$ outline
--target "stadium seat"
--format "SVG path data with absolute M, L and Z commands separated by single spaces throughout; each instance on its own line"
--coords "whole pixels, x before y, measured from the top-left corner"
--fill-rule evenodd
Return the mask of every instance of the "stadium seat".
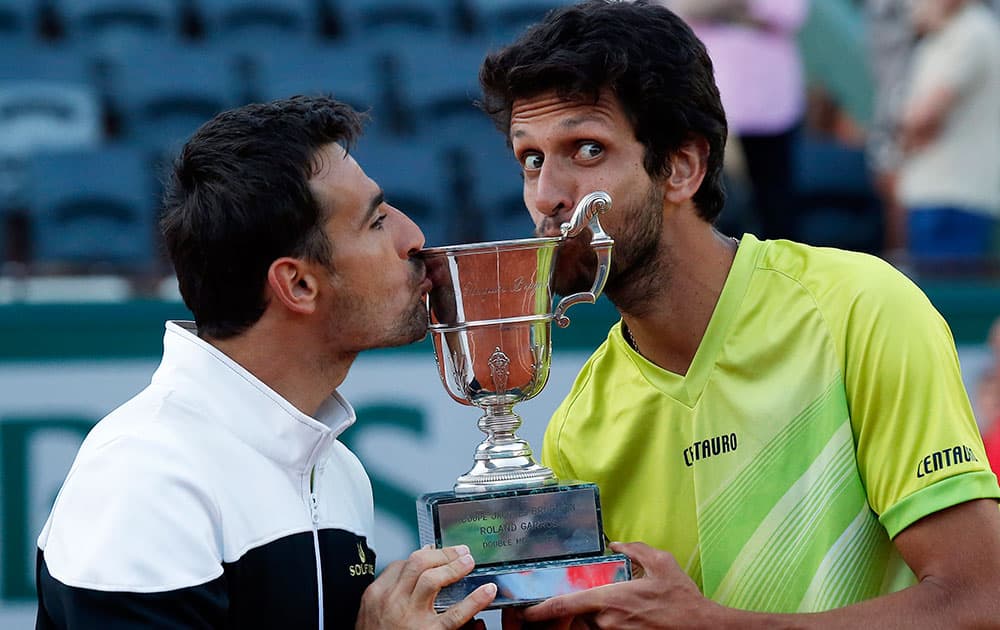
M 417 131 L 424 134 L 433 133 L 443 141 L 462 137 L 464 125 L 471 120 L 473 125 L 487 119 L 476 105 L 481 95 L 478 79 L 479 67 L 486 53 L 480 44 L 455 42 L 444 37 L 404 39 L 395 52 L 398 68 L 395 80 L 400 87 L 400 92 L 414 119 Z
M 166 44 L 157 46 L 139 46 L 132 50 L 123 49 L 105 59 L 108 69 L 108 96 L 110 105 L 121 121 L 122 134 L 125 139 L 152 147 L 169 147 L 183 142 L 202 124 L 217 113 L 238 104 L 240 89 L 234 59 L 208 47 L 194 46 L 181 47 Z
M 45 46 L 33 41 L 5 41 L 0 44 L 0 56 L 9 62 L 0 65 L 0 205 L 22 205 L 26 192 L 25 160 L 32 152 L 86 147 L 98 144 L 102 140 L 103 122 L 95 69 L 84 53 L 74 47 Z
M 90 49 L 72 44 L 58 44 L 44 43 L 34 40 L 0 40 L 0 56 L 5 62 L 0 64 L 0 85 L 26 81 L 62 82 L 75 84 L 84 83 L 96 87 L 97 83 L 95 56 Z
M 845 146 L 826 139 L 804 135 L 796 147 L 796 168 L 793 182 L 797 213 L 796 238 L 807 243 L 877 253 L 882 249 L 883 218 L 881 205 L 873 187 L 863 150 Z
M 447 244 L 451 238 L 452 232 L 449 226 L 463 219 L 462 209 L 454 207 L 442 167 L 442 161 L 448 159 L 438 151 L 431 138 L 424 141 L 383 141 L 374 136 L 364 136 L 351 152 L 365 172 L 382 187 L 388 202 L 402 211 L 421 227 L 427 246 Z
M 196 11 L 200 14 L 204 28 L 205 36 L 211 41 L 232 48 L 260 46 L 269 38 L 276 39 L 310 37 L 318 30 L 315 26 L 317 12 L 313 0 L 196 0 Z
M 0 40 L 29 40 L 35 36 L 37 27 L 37 8 L 34 3 L 23 0 L 0 0 Z
M 99 97 L 94 89 L 84 84 L 49 82 L 38 80 L 5 85 L 0 81 L 0 155 L 23 155 L 39 150 L 53 150 L 94 146 L 102 141 L 102 124 Z
M 376 54 L 368 46 L 351 44 L 333 45 L 311 45 L 307 43 L 292 46 L 262 47 L 250 56 L 252 67 L 253 87 L 251 92 L 255 100 L 265 101 L 300 94 L 329 94 L 361 111 L 369 110 L 380 101 L 382 86 Z M 380 111 L 374 111 L 374 125 L 380 125 Z
M 132 147 L 104 147 L 86 151 L 38 154 L 31 158 L 29 169 L 31 185 L 30 203 L 33 262 L 36 269 L 66 271 L 115 271 L 128 274 L 137 274 L 150 271 L 156 260 L 155 237 L 155 197 L 144 153 Z
M 172 41 L 178 39 L 181 31 L 181 14 L 176 0 L 53 0 L 56 13 L 64 26 L 67 36 L 72 40 L 89 42 L 99 45 L 115 46 L 136 41 L 146 42 L 152 39 L 162 39 Z
M 539 21 L 551 10 L 572 3 L 568 0 L 463 0 L 468 6 L 477 24 L 486 37 L 491 47 L 510 43 L 529 26 Z
M 534 227 L 523 201 L 523 182 L 521 168 L 499 132 L 491 128 L 487 131 L 485 127 L 477 136 L 480 140 L 472 142 L 473 133 L 469 135 L 470 139 L 461 149 L 472 166 L 473 198 L 483 217 L 482 231 L 484 240 L 503 240 L 532 237 Z
M 345 29 L 350 37 L 390 36 L 399 33 L 447 33 L 453 24 L 452 9 L 455 0 L 342 0 L 338 5 Z

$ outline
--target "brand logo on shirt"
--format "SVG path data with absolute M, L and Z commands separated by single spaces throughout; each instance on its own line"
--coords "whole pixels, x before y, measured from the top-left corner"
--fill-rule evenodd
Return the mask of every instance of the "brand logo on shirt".
M 964 463 L 979 461 L 975 454 L 969 447 L 962 445 L 956 445 L 956 446 L 933 452 L 924 457 L 917 465 L 917 478 L 921 478 L 948 467 Z
M 351 577 L 370 576 L 374 576 L 375 572 L 375 565 L 371 563 L 366 562 L 367 557 L 364 546 L 360 541 L 357 544 L 358 557 L 360 562 L 349 566 L 349 573 Z
M 683 455 L 684 461 L 687 467 L 691 467 L 696 462 L 736 450 L 737 446 L 737 437 L 735 433 L 731 433 L 723 435 L 696 441 L 690 446 L 683 450 Z

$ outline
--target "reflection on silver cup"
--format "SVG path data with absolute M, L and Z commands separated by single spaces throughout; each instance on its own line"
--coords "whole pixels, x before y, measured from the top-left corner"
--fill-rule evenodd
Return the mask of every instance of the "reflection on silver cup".
M 454 491 L 464 493 L 531 487 L 557 482 L 551 470 L 535 462 L 529 444 L 515 435 L 522 419 L 513 411 L 513 405 L 538 395 L 547 381 L 551 356 L 551 321 L 567 326 L 566 308 L 579 302 L 595 302 L 603 288 L 609 268 L 613 241 L 602 229 L 598 216 L 612 207 L 609 194 L 595 191 L 579 201 L 569 222 L 562 225 L 561 236 L 427 248 L 421 252 L 434 285 L 428 297 L 430 325 L 440 377 L 448 393 L 460 403 L 479 407 L 485 411 L 477 426 L 488 436 L 476 448 L 474 468 L 458 478 Z M 591 290 L 563 297 L 553 309 L 552 278 L 560 243 L 581 233 L 588 226 L 592 234 L 591 245 L 597 254 L 598 264 Z

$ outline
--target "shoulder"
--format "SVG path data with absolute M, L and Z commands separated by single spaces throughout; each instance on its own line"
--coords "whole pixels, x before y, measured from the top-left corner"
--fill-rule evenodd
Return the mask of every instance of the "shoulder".
M 136 407 L 127 405 L 102 420 L 85 441 L 61 489 L 38 541 L 51 575 L 64 584 L 100 590 L 160 591 L 186 587 L 213 579 L 222 573 L 218 527 L 222 524 L 216 499 L 204 472 L 179 439 L 159 423 L 133 418 L 140 432 L 126 422 Z
M 858 309 L 874 309 L 895 312 L 918 310 L 934 310 L 923 291 L 906 276 L 884 260 L 868 254 L 831 248 L 817 247 L 786 241 L 774 241 L 761 258 L 758 269 L 780 275 L 797 286 L 815 302 L 817 308 L 830 315 L 845 315 Z

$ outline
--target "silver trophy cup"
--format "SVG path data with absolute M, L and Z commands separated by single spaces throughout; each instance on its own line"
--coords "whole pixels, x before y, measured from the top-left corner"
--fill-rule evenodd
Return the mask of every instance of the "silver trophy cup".
M 597 301 L 607 278 L 613 241 L 602 229 L 598 216 L 611 209 L 611 198 L 606 192 L 594 192 L 580 200 L 559 236 L 428 248 L 421 252 L 434 285 L 428 296 L 430 327 L 439 374 L 448 393 L 457 402 L 484 410 L 477 425 L 487 435 L 475 450 L 473 468 L 459 477 L 452 491 L 424 494 L 417 502 L 421 543 L 438 545 L 467 544 L 478 565 L 472 574 L 441 592 L 436 603 L 440 609 L 455 602 L 486 580 L 499 586 L 495 607 L 525 604 L 578 589 L 581 582 L 591 585 L 626 580 L 632 573 L 627 556 L 606 553 L 596 484 L 557 480 L 552 470 L 536 462 L 529 444 L 515 434 L 523 420 L 512 410 L 517 403 L 535 397 L 547 383 L 551 357 L 551 324 L 569 325 L 565 312 L 572 304 Z M 554 305 L 552 282 L 560 245 L 589 228 L 597 262 L 591 290 L 568 295 Z
M 600 226 L 599 215 L 612 207 L 609 194 L 595 191 L 579 201 L 569 222 L 562 225 L 561 236 L 427 248 L 421 252 L 434 285 L 429 295 L 430 326 L 440 377 L 450 396 L 461 404 L 480 407 L 484 412 L 477 425 L 487 436 L 476 449 L 474 467 L 458 478 L 454 491 L 462 493 L 529 487 L 556 482 L 552 470 L 535 463 L 529 443 L 515 435 L 523 420 L 513 411 L 513 405 L 538 395 L 547 382 L 551 360 L 550 323 L 565 327 L 570 323 L 564 312 L 572 305 L 581 302 L 594 303 L 602 291 L 608 272 L 613 241 Z M 592 232 L 591 244 L 597 256 L 597 267 L 591 290 L 566 296 L 553 308 L 552 278 L 559 246 L 566 238 L 577 236 L 587 226 Z

